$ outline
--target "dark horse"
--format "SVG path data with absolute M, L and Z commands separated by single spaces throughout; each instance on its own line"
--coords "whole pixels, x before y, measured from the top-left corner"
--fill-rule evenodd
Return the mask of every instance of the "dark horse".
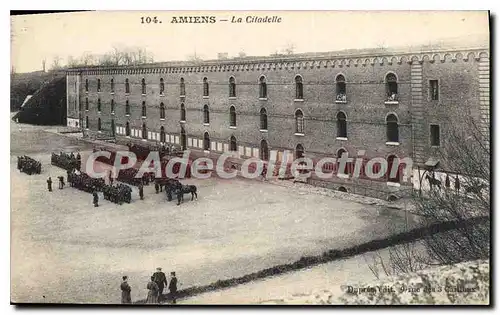
M 441 181 L 432 177 L 427 174 L 426 177 L 426 178 L 429 182 L 431 188 L 431 190 L 433 186 L 438 186 L 436 187 L 441 188 Z
M 192 185 L 181 185 L 181 188 L 178 188 L 176 191 L 177 197 L 177 201 L 178 201 L 177 205 L 180 205 L 181 201 L 183 202 L 184 201 L 183 196 L 184 194 L 191 193 L 192 197 L 191 201 L 193 201 L 196 196 L 196 200 L 197 198 L 197 190 L 196 186 Z

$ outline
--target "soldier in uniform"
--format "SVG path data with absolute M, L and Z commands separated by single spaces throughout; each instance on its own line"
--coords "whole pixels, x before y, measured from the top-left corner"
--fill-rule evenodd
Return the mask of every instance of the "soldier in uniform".
M 141 182 L 138 187 L 139 191 L 139 195 L 141 200 L 145 199 L 144 198 L 143 185 Z
M 98 207 L 98 199 L 99 201 L 98 195 L 96 191 L 94 191 L 93 194 L 93 201 L 94 207 Z
M 59 181 L 59 189 L 63 189 L 65 185 L 64 181 L 64 177 L 62 176 L 60 176 L 58 177 Z
M 159 290 L 158 297 L 159 302 L 161 302 L 163 293 L 164 287 L 168 286 L 166 277 L 165 272 L 164 274 L 161 270 L 163 269 L 160 267 L 158 267 L 153 275 L 154 279 L 154 281 L 158 286 Z
M 130 291 L 131 293 L 131 288 L 127 281 L 128 280 L 128 276 L 124 276 L 122 277 L 123 281 L 120 287 L 122 292 L 121 300 L 122 304 L 131 304 L 131 296 Z
M 455 180 L 454 187 L 455 185 L 455 190 L 458 192 L 460 189 L 460 184 L 458 175 L 456 175 Z
M 52 190 L 52 181 L 50 176 L 47 181 L 47 187 L 49 192 L 53 191 Z
M 168 287 L 172 298 L 172 304 L 176 304 L 177 285 L 177 279 L 175 273 L 176 272 L 171 272 L 171 278 L 170 283 Z

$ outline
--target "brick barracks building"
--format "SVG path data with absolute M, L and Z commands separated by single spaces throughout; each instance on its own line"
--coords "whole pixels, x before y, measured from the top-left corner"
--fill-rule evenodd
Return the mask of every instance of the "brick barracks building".
M 485 132 L 489 133 L 490 86 L 489 81 L 489 47 L 485 46 L 465 49 L 388 51 L 363 50 L 270 57 L 252 57 L 196 62 L 175 62 L 126 67 L 98 67 L 71 69 L 67 70 L 67 121 L 70 126 L 82 127 L 85 136 L 93 138 L 114 138 L 118 144 L 132 143 L 150 146 L 163 144 L 191 150 L 193 157 L 206 156 L 216 159 L 222 152 L 233 151 L 235 156 L 231 160 L 237 169 L 247 157 L 282 160 L 284 150 L 289 150 L 296 158 L 302 156 L 318 159 L 324 157 L 337 157 L 344 152 L 355 158 L 363 150 L 365 160 L 375 157 L 386 158 L 390 166 L 394 158 L 412 157 L 414 170 L 409 177 L 401 172 L 392 180 L 385 176 L 378 180 L 368 180 L 362 170 L 360 178 L 352 179 L 353 164 L 349 164 L 341 175 L 328 180 L 320 179 L 314 176 L 308 180 L 311 184 L 382 198 L 406 194 L 417 181 L 416 168 L 436 158 L 438 150 L 446 144 L 445 131 L 455 112 L 467 111 L 477 119 Z M 326 163 L 323 168 L 336 173 L 338 165 Z M 446 174 L 446 167 L 442 164 L 435 175 Z

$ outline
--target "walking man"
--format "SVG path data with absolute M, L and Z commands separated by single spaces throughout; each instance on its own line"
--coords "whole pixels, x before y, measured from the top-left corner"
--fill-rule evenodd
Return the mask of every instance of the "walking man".
M 123 281 L 120 286 L 121 288 L 122 293 L 121 300 L 122 304 L 131 304 L 131 288 L 127 281 L 128 279 L 127 275 L 122 277 Z
M 170 283 L 168 287 L 172 298 L 172 304 L 176 304 L 177 285 L 177 279 L 175 273 L 176 272 L 171 272 L 171 278 Z
M 164 288 L 168 285 L 167 282 L 166 275 L 161 270 L 163 269 L 160 267 L 158 267 L 153 275 L 154 279 L 154 281 L 158 286 L 159 290 L 158 297 L 158 301 L 161 302 L 163 298 L 163 292 Z
M 52 190 L 52 181 L 50 176 L 47 181 L 47 187 L 49 192 L 53 191 Z

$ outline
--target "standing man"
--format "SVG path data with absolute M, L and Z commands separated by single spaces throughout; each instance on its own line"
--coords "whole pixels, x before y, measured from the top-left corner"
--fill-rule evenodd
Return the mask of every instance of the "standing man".
M 144 198 L 143 185 L 141 182 L 138 187 L 139 191 L 139 195 L 141 200 L 145 199 Z
M 98 202 L 99 198 L 97 193 L 94 189 L 93 196 L 93 201 L 94 207 L 98 207 Z
M 122 277 L 123 281 L 120 287 L 122 292 L 122 295 L 121 300 L 122 304 L 131 304 L 131 288 L 127 281 L 128 280 L 128 276 L 124 276 Z
M 49 192 L 53 191 L 52 190 L 52 181 L 50 176 L 47 181 L 47 187 Z
M 176 304 L 177 285 L 177 279 L 175 273 L 176 272 L 171 272 L 171 278 L 170 283 L 168 287 L 172 298 L 172 304 Z
M 158 301 L 161 302 L 163 298 L 163 294 L 164 286 L 165 288 L 168 284 L 167 283 L 165 272 L 164 274 L 161 270 L 163 269 L 160 267 L 158 267 L 153 275 L 154 279 L 154 281 L 158 286 L 159 290 L 158 297 Z
M 64 177 L 62 176 L 60 176 L 58 177 L 59 181 L 59 189 L 63 189 L 65 184 L 64 181 Z

